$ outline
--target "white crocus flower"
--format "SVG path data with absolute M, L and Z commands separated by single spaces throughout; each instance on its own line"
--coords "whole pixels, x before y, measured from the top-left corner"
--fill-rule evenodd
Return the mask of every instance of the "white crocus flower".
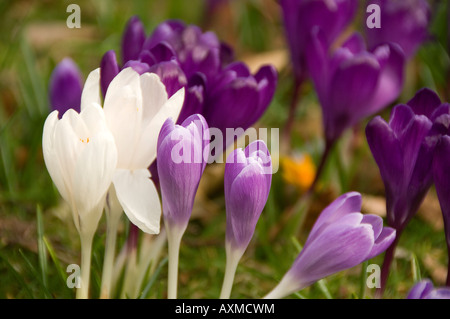
M 110 186 L 117 164 L 117 151 L 114 138 L 107 126 L 104 112 L 100 105 L 94 102 L 83 105 L 83 109 L 79 114 L 72 109 L 68 110 L 59 121 L 57 111 L 53 111 L 45 121 L 43 133 L 43 152 L 45 163 L 50 175 L 61 195 L 69 204 L 72 210 L 74 222 L 80 235 L 82 248 L 81 287 L 77 293 L 77 297 L 88 298 L 90 263 L 92 240 L 102 214 L 106 194 Z
M 164 85 L 156 74 L 150 73 L 139 74 L 131 68 L 125 68 L 112 81 L 108 87 L 103 106 L 107 124 L 114 137 L 118 152 L 118 158 L 117 169 L 113 178 L 113 182 L 118 199 L 130 221 L 146 233 L 157 234 L 160 230 L 161 207 L 158 193 L 152 181 L 148 168 L 156 157 L 156 148 L 159 131 L 167 118 L 177 119 L 184 101 L 184 88 L 180 89 L 169 99 Z M 86 82 L 89 92 L 83 92 L 82 102 L 95 102 L 100 100 L 99 68 L 90 74 Z

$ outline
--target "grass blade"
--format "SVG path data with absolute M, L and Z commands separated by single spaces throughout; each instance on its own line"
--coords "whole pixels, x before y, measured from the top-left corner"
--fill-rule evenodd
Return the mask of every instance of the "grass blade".
M 140 297 L 140 299 L 146 299 L 150 290 L 160 273 L 162 269 L 168 261 L 168 258 L 166 257 L 160 262 L 154 273 L 145 287 Z
M 47 257 L 47 253 L 44 241 L 43 242 L 44 234 L 44 228 L 42 214 L 42 209 L 40 205 L 38 205 L 37 208 L 37 222 L 38 244 L 38 250 L 39 262 L 41 271 L 42 281 L 46 289 L 48 289 L 48 282 L 47 278 L 48 270 Z

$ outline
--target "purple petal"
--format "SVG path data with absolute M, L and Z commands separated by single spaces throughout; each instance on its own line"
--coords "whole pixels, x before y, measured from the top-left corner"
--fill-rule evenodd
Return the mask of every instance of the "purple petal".
M 404 131 L 408 126 L 414 119 L 415 114 L 409 106 L 400 104 L 401 105 L 396 105 L 391 113 L 389 124 L 390 127 L 393 131 L 397 137 L 399 137 L 405 134 Z
M 395 134 L 386 122 L 380 117 L 376 117 L 369 122 L 366 128 L 366 135 L 369 146 L 377 164 L 386 189 L 386 196 L 400 192 L 404 178 L 403 167 L 403 155 L 400 143 Z
M 199 113 L 204 114 L 204 109 L 205 91 L 206 93 L 205 86 L 206 86 L 204 76 L 200 74 L 197 74 L 190 78 L 188 84 L 184 102 L 183 107 L 178 118 L 178 123 L 180 123 L 189 116 L 193 114 Z
M 411 289 L 407 297 L 407 299 L 422 299 L 432 291 L 434 287 L 430 279 L 425 279 L 415 284 Z
M 135 71 L 141 75 L 145 73 L 150 71 L 150 69 L 149 65 L 143 62 L 135 60 L 129 60 L 128 63 L 127 61 L 123 67 L 123 69 L 130 67 Z
M 270 104 L 272 100 L 276 90 L 277 82 L 277 73 L 274 67 L 270 65 L 268 65 L 260 68 L 254 77 L 258 83 L 258 87 L 260 104 L 257 112 L 255 112 L 254 119 L 253 123 L 247 124 L 250 126 L 259 119 Z
M 371 226 L 366 224 L 355 226 L 347 224 L 338 223 L 331 225 L 308 245 L 305 246 L 295 261 L 288 274 L 299 282 L 301 288 L 308 286 L 316 281 L 335 273 L 355 266 L 366 260 L 369 253 L 373 246 L 374 242 L 373 232 Z
M 154 57 L 157 63 L 158 62 L 169 61 L 176 58 L 176 54 L 172 47 L 166 42 L 161 42 L 157 44 L 150 50 L 151 53 Z
M 355 192 L 350 192 L 342 195 L 336 199 L 329 205 L 324 209 L 316 221 L 308 237 L 308 241 L 312 240 L 319 235 L 322 230 L 329 225 L 332 224 L 347 215 L 352 213 L 356 213 L 361 211 L 361 204 L 362 202 L 360 193 Z
M 450 167 L 449 163 L 450 155 L 450 136 L 445 136 L 441 138 L 439 145 L 435 148 L 435 154 L 433 164 L 433 173 L 436 190 L 439 200 L 444 219 L 447 244 L 450 248 Z
M 424 115 L 431 119 L 432 113 L 441 105 L 441 101 L 438 95 L 433 91 L 427 88 L 423 88 L 417 92 L 413 98 L 407 103 L 411 108 L 415 114 L 420 115 Z
M 361 34 L 360 34 L 356 32 L 346 40 L 342 46 L 342 48 L 348 49 L 351 53 L 355 55 L 363 52 L 366 51 L 366 48 L 364 39 Z
M 328 98 L 322 102 L 323 112 L 327 140 L 334 140 L 340 136 L 345 129 L 355 124 L 364 117 L 370 114 L 370 109 L 361 106 L 367 105 L 370 100 L 377 85 L 380 72 L 380 67 L 377 61 L 371 56 L 367 54 L 362 54 L 344 62 L 334 74 L 329 85 L 329 89 Z
M 105 97 L 109 85 L 114 78 L 119 72 L 119 67 L 117 63 L 115 52 L 112 50 L 106 52 L 102 58 L 100 66 L 100 80 L 103 97 Z
M 76 64 L 69 58 L 65 58 L 56 66 L 52 73 L 50 80 L 49 89 L 50 101 L 52 110 L 59 110 L 59 117 L 61 118 L 66 111 L 71 108 L 80 113 L 80 108 L 82 88 L 82 76 Z
M 152 34 L 145 42 L 142 49 L 150 50 L 159 43 L 164 42 L 170 43 L 168 44 L 173 47 L 173 45 L 177 42 L 176 38 L 180 35 L 182 31 L 186 26 L 182 21 L 178 20 L 168 20 L 158 25 L 155 29 Z
M 404 64 L 405 60 L 403 54 L 398 46 L 391 44 L 387 45 L 381 46 L 375 49 L 374 54 L 381 66 L 377 87 L 370 103 L 369 102 L 370 107 L 367 107 L 368 113 L 372 114 L 380 110 L 396 99 L 399 95 L 402 89 L 404 80 Z
M 187 85 L 187 81 L 186 77 L 184 73 L 179 66 L 177 62 L 173 61 L 167 62 L 161 62 L 156 64 L 149 68 L 149 72 L 154 73 L 158 75 L 165 86 L 169 98 L 179 90 Z
M 404 0 L 400 1 L 380 0 L 371 0 L 370 3 L 377 4 L 381 7 L 381 14 L 382 28 L 374 28 L 372 29 L 366 28 L 367 37 L 369 45 L 372 48 L 378 45 L 390 42 L 399 44 L 407 57 L 411 57 L 422 42 L 429 38 L 427 29 L 430 19 L 430 10 L 426 0 Z
M 191 134 L 196 138 L 195 143 L 198 143 L 202 145 L 202 158 L 201 156 L 203 166 L 202 167 L 202 173 L 206 167 L 207 161 L 207 157 L 205 161 L 205 154 L 209 154 L 209 142 L 210 138 L 209 129 L 208 125 L 204 117 L 200 114 L 194 114 L 185 119 L 182 123 L 181 126 L 188 128 L 192 125 L 194 125 L 196 132 L 191 131 Z M 199 140 L 196 140 L 198 136 Z
M 145 33 L 143 25 L 139 18 L 137 16 L 133 16 L 128 22 L 123 35 L 122 40 L 122 63 L 124 64 L 130 60 L 137 60 L 142 49 L 143 44 L 145 40 Z
M 379 235 L 375 235 L 375 242 L 373 247 L 366 259 L 370 259 L 382 253 L 383 252 L 392 244 L 396 237 L 396 233 L 395 229 L 388 227 L 384 227 Z

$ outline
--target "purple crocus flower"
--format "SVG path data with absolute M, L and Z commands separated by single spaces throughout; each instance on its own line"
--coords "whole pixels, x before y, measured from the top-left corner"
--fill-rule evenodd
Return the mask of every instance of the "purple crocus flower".
M 71 58 L 65 58 L 56 66 L 51 75 L 49 87 L 50 102 L 52 110 L 58 110 L 60 119 L 66 111 L 71 108 L 80 113 L 80 108 L 82 89 L 82 76 L 77 66 Z
M 308 74 L 306 60 L 306 52 L 308 45 L 308 38 L 313 28 L 318 27 L 323 30 L 325 37 L 325 42 L 327 49 L 331 45 L 353 18 L 357 10 L 358 4 L 358 0 L 319 0 L 315 1 L 307 0 L 280 0 L 283 17 L 284 26 L 293 64 L 296 83 L 299 84 L 305 80 Z
M 433 162 L 433 174 L 436 190 L 443 215 L 447 246 L 449 263 L 448 263 L 447 286 L 450 286 L 450 104 L 444 104 L 436 110 L 434 114 L 436 118 L 433 125 L 432 132 L 440 137 L 439 141 L 436 147 Z
M 389 123 L 386 122 L 379 116 L 370 121 L 366 128 L 367 140 L 378 167 L 385 186 L 387 217 L 388 224 L 397 230 L 397 237 L 395 243 L 389 248 L 384 261 L 381 278 L 381 289 L 384 289 L 396 244 L 404 228 L 417 211 L 432 183 L 432 169 L 433 154 L 438 138 L 432 129 L 433 121 L 441 103 L 439 97 L 432 91 L 428 89 L 422 89 L 405 105 L 397 105 L 392 111 Z
M 312 229 L 302 250 L 290 269 L 284 276 L 280 282 L 265 298 L 282 298 L 306 287 L 323 278 L 338 272 L 355 266 L 382 253 L 394 241 L 396 234 L 395 230 L 389 227 L 383 227 L 383 221 L 381 217 L 369 214 L 365 215 L 361 214 L 361 195 L 356 192 L 350 192 L 341 196 L 323 210 Z
M 450 299 L 450 288 L 434 288 L 433 283 L 428 279 L 424 279 L 413 286 L 409 292 L 407 299 Z
M 396 99 L 401 91 L 403 83 L 403 75 L 404 57 L 400 48 L 396 45 L 387 44 L 377 47 L 372 52 L 366 51 L 364 42 L 361 36 L 356 33 L 352 36 L 338 49 L 330 56 L 328 55 L 326 39 L 320 29 L 315 29 L 312 33 L 310 45 L 307 50 L 307 60 L 309 68 L 322 108 L 324 129 L 327 144 L 333 144 L 346 129 L 357 123 L 364 118 L 378 112 Z
M 197 114 L 189 117 L 180 125 L 175 125 L 171 119 L 166 120 L 160 132 L 157 146 L 158 170 L 163 207 L 163 215 L 168 239 L 169 259 L 168 297 L 172 299 L 176 298 L 177 292 L 178 260 L 180 243 L 188 223 L 193 207 L 195 195 L 202 175 L 206 165 L 204 154 L 209 154 L 209 133 L 208 126 L 203 116 Z
M 271 157 L 266 145 L 263 141 L 259 140 L 251 143 L 243 150 L 239 148 L 234 151 L 228 156 L 225 168 L 224 187 L 227 216 L 226 237 L 226 247 L 227 261 L 224 281 L 220 298 L 229 298 L 237 266 L 250 241 L 253 236 L 257 222 L 266 203 L 271 186 L 272 170 Z
M 381 28 L 366 29 L 366 34 L 369 48 L 374 48 L 379 45 L 390 42 L 399 44 L 403 50 L 406 57 L 409 58 L 413 56 L 420 45 L 430 37 L 427 29 L 430 21 L 430 9 L 426 0 L 404 0 L 400 1 L 384 0 L 368 0 L 368 4 L 375 4 L 380 6 L 380 12 Z

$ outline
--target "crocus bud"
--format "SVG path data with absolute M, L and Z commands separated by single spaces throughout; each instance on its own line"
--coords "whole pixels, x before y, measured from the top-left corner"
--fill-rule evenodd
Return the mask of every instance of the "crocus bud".
M 226 253 L 227 257 L 226 264 L 225 275 L 220 296 L 221 299 L 228 299 L 230 296 L 235 273 L 238 264 L 250 241 L 253 236 L 257 222 L 266 203 L 269 193 L 271 185 L 272 169 L 271 157 L 266 145 L 263 141 L 259 140 L 249 144 L 244 152 L 240 147 L 234 151 L 228 156 L 225 168 L 224 187 L 227 217 L 226 236 Z
M 205 154 L 209 154 L 209 131 L 208 126 L 203 116 L 196 114 L 189 117 L 180 125 L 175 125 L 171 119 L 166 120 L 160 132 L 157 147 L 158 162 L 157 166 L 163 205 L 163 213 L 168 242 L 169 257 L 168 284 L 168 299 L 175 299 L 177 294 L 178 261 L 181 239 L 187 226 L 192 210 L 197 189 L 206 164 Z
M 204 154 L 208 154 L 209 150 L 209 133 L 208 126 L 203 116 L 197 114 L 189 117 L 180 125 L 175 125 L 173 121 L 169 119 L 165 122 L 160 132 L 158 140 L 157 151 L 158 165 L 157 165 L 162 197 L 164 218 L 166 227 L 186 227 L 192 211 L 195 195 L 202 175 L 206 165 Z
M 428 279 L 424 279 L 413 286 L 409 292 L 407 299 L 450 299 L 450 288 L 444 287 L 446 288 L 434 288 L 433 283 Z
M 364 118 L 378 112 L 398 97 L 403 84 L 403 75 L 404 57 L 399 46 L 388 44 L 378 47 L 372 52 L 366 51 L 364 42 L 360 34 L 355 34 L 349 38 L 343 46 L 335 51 L 332 56 L 328 56 L 326 42 L 324 35 L 319 29 L 315 29 L 311 36 L 311 41 L 307 51 L 307 59 L 310 73 L 315 86 L 322 109 L 326 140 L 330 142 L 335 141 L 348 128 L 354 125 Z
M 130 60 L 137 60 L 142 49 L 145 39 L 145 33 L 144 28 L 141 21 L 137 16 L 133 16 L 128 22 L 123 35 L 122 40 L 122 63 L 124 64 Z
M 117 63 L 115 51 L 111 50 L 106 52 L 102 58 L 100 68 L 100 72 L 101 90 L 104 98 L 105 96 L 110 83 L 119 72 L 120 69 Z
M 248 145 L 245 151 L 239 148 L 234 151 L 228 156 L 225 169 L 224 184 L 227 219 L 226 241 L 230 248 L 245 251 L 254 233 L 257 222 L 266 203 L 270 190 L 272 174 L 272 170 L 270 154 L 265 143 L 259 140 Z
M 351 21 L 356 13 L 358 5 L 358 0 L 320 0 L 316 1 L 302 0 L 280 0 L 283 17 L 284 27 L 291 55 L 296 81 L 298 83 L 302 82 L 307 76 L 308 72 L 305 57 L 307 46 L 307 40 L 310 33 L 316 26 L 322 29 L 326 37 L 326 47 L 328 48 Z
M 282 298 L 306 287 L 323 278 L 338 272 L 355 266 L 382 253 L 394 241 L 396 233 L 394 229 L 387 227 L 383 227 L 383 220 L 378 216 L 369 214 L 365 215 L 361 214 L 361 195 L 356 192 L 350 192 L 341 196 L 323 210 L 312 229 L 303 248 L 291 268 L 284 276 L 281 281 L 265 298 Z
M 400 1 L 382 0 L 367 0 L 368 5 L 373 4 L 379 5 L 380 11 L 381 28 L 366 28 L 366 33 L 369 47 L 374 48 L 379 45 L 390 42 L 398 44 L 403 50 L 407 58 L 412 57 L 420 45 L 431 37 L 427 31 L 431 16 L 430 8 L 426 0 L 404 0 Z
M 65 58 L 56 66 L 51 75 L 49 88 L 50 100 L 52 110 L 58 110 L 60 118 L 69 109 L 73 109 L 77 112 L 80 112 L 80 108 L 82 89 L 82 76 L 76 64 L 69 58 Z

